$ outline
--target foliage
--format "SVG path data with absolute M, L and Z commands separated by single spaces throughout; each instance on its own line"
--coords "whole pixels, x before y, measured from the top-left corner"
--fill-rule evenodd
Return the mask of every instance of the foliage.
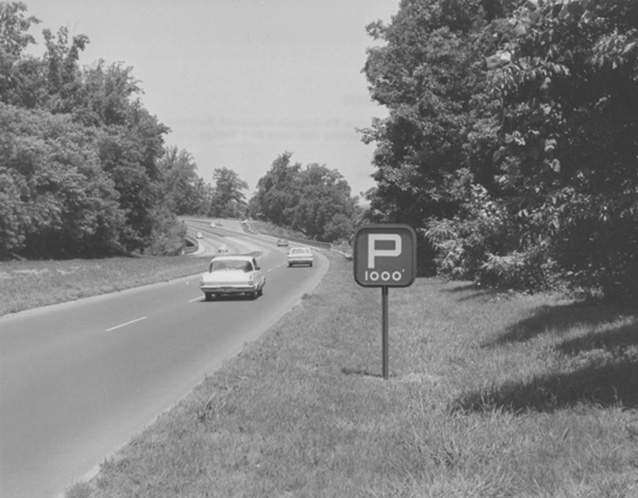
M 271 222 L 283 227 L 292 225 L 292 211 L 299 201 L 299 192 L 297 188 L 297 179 L 302 167 L 300 163 L 291 164 L 292 153 L 285 152 L 274 160 L 269 171 L 258 181 L 257 190 L 249 204 L 251 214 L 256 218 Z
M 233 218 L 245 216 L 247 205 L 245 201 L 245 196 L 242 191 L 248 189 L 248 184 L 240 178 L 236 172 L 227 168 L 216 168 L 213 173 L 213 178 L 215 185 L 211 193 L 209 216 L 229 217 Z
M 39 20 L 25 15 L 26 7 L 23 3 L 0 2 L 0 145 L 2 152 L 0 163 L 0 253 L 37 257 L 95 256 L 123 251 L 175 251 L 180 244 L 173 239 L 180 234 L 169 227 L 175 224 L 175 215 L 200 209 L 204 187 L 195 177 L 195 165 L 185 152 L 178 158 L 170 157 L 171 151 L 164 148 L 163 137 L 169 130 L 144 108 L 137 96 L 141 90 L 132 75 L 132 68 L 117 64 L 107 65 L 102 61 L 89 68 L 81 68 L 79 62 L 81 53 L 89 42 L 88 36 L 80 34 L 70 39 L 66 28 L 60 28 L 56 34 L 47 29 L 43 31 L 45 51 L 41 58 L 25 55 L 25 48 L 36 41 L 27 31 Z M 177 193 L 188 184 L 192 190 Z
M 23 2 L 0 2 L 0 102 L 8 103 L 8 96 L 20 85 L 20 81 L 25 72 L 25 67 L 29 64 L 23 64 L 23 53 L 26 47 L 35 42 L 34 38 L 28 32 L 32 24 L 36 24 L 40 21 L 35 17 L 25 15 L 27 8 Z
M 175 256 L 181 254 L 184 248 L 185 240 L 187 229 L 185 225 L 176 219 L 173 212 L 166 206 L 156 207 L 152 217 L 153 221 L 153 237 L 147 249 L 147 253 L 151 255 L 158 255 Z
M 374 99 L 389 108 L 389 118 L 374 120 L 370 129 L 364 131 L 363 140 L 377 143 L 375 157 L 377 188 L 368 194 L 373 212 L 384 220 L 409 222 L 422 230 L 438 253 L 436 260 L 439 270 L 451 275 L 534 289 L 556 286 L 560 280 L 615 296 L 637 290 L 638 272 L 637 252 L 638 197 L 638 3 L 618 0 L 559 0 L 519 2 L 430 0 L 404 0 L 389 26 L 378 22 L 367 28 L 372 36 L 386 44 L 370 49 L 365 69 Z M 476 205 L 478 191 L 481 204 L 498 206 L 498 216 L 488 215 Z M 468 189 L 449 188 L 464 175 Z M 450 7 L 459 4 L 466 8 L 456 11 Z
M 197 174 L 197 166 L 191 154 L 185 150 L 181 150 L 175 146 L 165 148 L 164 154 L 158 164 L 162 179 L 164 206 L 178 215 L 193 214 L 207 214 L 205 204 L 206 190 L 201 179 Z
M 16 251 L 31 256 L 48 255 L 52 257 L 104 254 L 117 250 L 124 226 L 124 213 L 119 204 L 119 194 L 112 179 L 102 170 L 96 150 L 98 134 L 72 123 L 68 116 L 56 116 L 44 111 L 28 111 L 0 104 L 0 174 L 0 209 L 3 213 L 0 217 L 0 252 Z
M 72 37 L 64 26 L 55 33 L 48 29 L 43 30 L 45 53 L 39 58 L 25 54 L 25 48 L 36 40 L 27 32 L 39 19 L 26 16 L 26 5 L 14 2 L 0 2 L 0 89 L 2 145 L 7 151 L 0 163 L 0 253 L 45 257 L 118 252 L 176 252 L 180 229 L 175 229 L 175 216 L 188 214 L 221 217 L 244 217 L 248 209 L 244 192 L 249 186 L 232 169 L 215 168 L 212 187 L 199 177 L 194 159 L 187 151 L 164 146 L 163 136 L 170 130 L 143 106 L 138 97 L 141 89 L 132 68 L 119 63 L 108 65 L 101 59 L 90 67 L 80 68 L 80 57 L 90 40 L 83 33 Z M 313 165 L 302 171 L 301 165 L 289 165 L 291 155 L 286 153 L 276 160 L 271 170 L 260 182 L 258 194 L 251 201 L 251 211 L 282 226 L 302 230 L 310 236 L 332 240 L 347 237 L 352 230 L 355 201 L 350 198 L 350 190 L 340 174 L 323 166 Z M 17 130 L 26 128 L 25 139 L 19 139 Z M 71 151 L 65 156 L 64 144 L 72 144 Z
M 506 157 L 499 180 L 516 205 L 533 238 L 529 243 L 545 242 L 548 254 L 558 260 L 573 282 L 590 287 L 599 287 L 608 295 L 616 295 L 622 288 L 635 294 L 638 288 L 634 282 L 632 291 L 627 284 L 638 277 L 636 254 L 638 211 L 638 85 L 638 4 L 627 2 L 597 0 L 565 3 L 529 4 L 517 11 L 514 18 L 518 34 L 500 48 L 501 53 L 509 54 L 510 63 L 494 71 L 494 81 L 504 103 L 503 130 L 506 139 L 497 152 Z
M 272 163 L 271 169 L 258 182 L 257 191 L 251 200 L 249 206 L 251 214 L 256 218 L 304 233 L 307 237 L 329 242 L 346 239 L 352 232 L 357 211 L 355 198 L 351 198 L 351 189 L 341 174 L 336 170 L 330 170 L 327 166 L 314 163 L 303 169 L 300 163 L 291 164 L 292 153 L 285 152 Z
M 325 166 L 314 163 L 299 172 L 297 183 L 297 188 L 300 193 L 298 203 L 294 208 L 291 228 L 304 232 L 310 238 L 327 241 L 339 240 L 347 237 L 352 231 L 352 218 L 355 211 L 355 200 L 350 197 L 351 190 L 346 181 L 337 170 L 331 170 Z

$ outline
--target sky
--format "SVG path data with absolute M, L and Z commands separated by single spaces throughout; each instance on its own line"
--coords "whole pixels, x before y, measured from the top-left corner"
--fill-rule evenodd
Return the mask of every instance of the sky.
M 91 41 L 79 59 L 82 66 L 95 64 L 98 60 L 130 66 L 144 93 L 141 98 L 147 110 L 172 130 L 165 138 L 165 144 L 187 150 L 197 164 L 199 176 L 212 185 L 214 168 L 233 169 L 249 186 L 247 197 L 251 196 L 259 179 L 264 176 L 278 155 L 291 151 L 293 161 L 304 165 L 318 163 L 339 171 L 349 183 L 355 196 L 374 186 L 371 159 L 375 146 L 363 144 L 358 128 L 368 127 L 373 117 L 385 117 L 386 110 L 371 100 L 365 75 L 361 72 L 366 60 L 366 49 L 376 44 L 365 32 L 365 26 L 379 19 L 388 22 L 398 9 L 398 0 L 24 0 L 29 14 L 42 21 L 30 29 L 39 44 L 29 51 L 41 56 L 44 52 L 42 29 L 48 28 L 55 33 L 62 25 L 68 28 L 70 36 L 85 34 Z

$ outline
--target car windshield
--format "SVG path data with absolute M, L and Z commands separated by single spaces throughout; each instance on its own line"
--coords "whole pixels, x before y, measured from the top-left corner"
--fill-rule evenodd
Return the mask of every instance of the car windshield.
M 225 270 L 237 270 L 247 272 L 249 272 L 253 270 L 252 264 L 248 261 L 242 260 L 212 260 L 210 267 L 210 271 Z

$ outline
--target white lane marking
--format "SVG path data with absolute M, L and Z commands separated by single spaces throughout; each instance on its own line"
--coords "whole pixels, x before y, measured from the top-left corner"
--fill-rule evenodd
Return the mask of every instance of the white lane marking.
M 148 317 L 144 316 L 128 322 L 120 324 L 116 326 L 106 329 L 105 332 L 109 332 L 118 329 L 132 324 L 146 319 Z
M 190 303 L 197 302 L 195 301 L 200 301 L 204 298 L 201 296 L 196 298 L 195 298 L 188 301 Z

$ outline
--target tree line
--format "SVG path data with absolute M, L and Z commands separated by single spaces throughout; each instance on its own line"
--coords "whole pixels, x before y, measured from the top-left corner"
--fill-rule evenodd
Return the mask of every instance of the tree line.
M 20 2 L 0 2 L 0 259 L 11 257 L 55 258 L 103 256 L 134 252 L 173 254 L 181 251 L 185 229 L 176 216 L 193 215 L 224 217 L 242 217 L 250 214 L 244 191 L 249 187 L 231 168 L 215 168 L 210 185 L 198 176 L 195 160 L 188 151 L 164 144 L 164 137 L 170 130 L 145 108 L 140 99 L 141 89 L 130 68 L 120 63 L 108 65 L 101 60 L 89 67 L 80 67 L 80 55 L 90 41 L 84 34 L 70 38 L 66 27 L 55 33 L 43 29 L 44 53 L 40 58 L 30 55 L 26 49 L 36 41 L 29 31 L 40 20 L 27 14 L 27 6 Z M 286 205 L 286 216 L 281 217 L 270 200 L 274 193 L 269 190 L 270 173 L 261 181 L 257 195 L 249 205 L 265 219 L 276 220 L 315 237 L 333 239 L 344 235 L 348 226 L 345 220 L 353 211 L 354 200 L 349 198 L 349 188 L 341 176 L 323 166 L 313 165 L 302 171 L 299 165 L 290 166 L 290 184 L 276 182 L 280 193 L 288 192 L 297 205 Z M 334 204 L 323 209 L 318 207 L 319 200 Z
M 535 290 L 569 287 L 620 299 L 638 299 L 638 1 L 617 0 L 401 0 L 398 12 L 389 23 L 375 22 L 366 28 L 378 44 L 369 49 L 365 69 L 372 98 L 389 110 L 387 119 L 375 119 L 362 133 L 365 141 L 376 145 L 374 160 L 376 187 L 366 194 L 372 206 L 368 214 L 372 220 L 406 222 L 417 228 L 422 240 L 421 261 L 426 271 L 496 285 Z
M 374 22 L 366 28 L 376 43 L 368 51 L 364 69 L 372 99 L 387 108 L 388 116 L 361 130 L 363 142 L 375 144 L 373 159 L 375 187 L 366 194 L 369 206 L 363 213 L 341 173 L 316 163 L 302 166 L 286 151 L 275 159 L 248 202 L 244 193 L 248 186 L 231 168 L 216 168 L 210 185 L 198 176 L 195 161 L 187 151 L 163 144 L 167 128 L 141 104 L 139 85 L 128 66 L 99 62 L 81 69 L 78 58 L 89 41 L 83 34 L 70 39 L 64 27 L 55 34 L 44 29 L 45 51 L 42 57 L 27 55 L 26 47 L 35 42 L 28 29 L 39 20 L 27 16 L 25 4 L 0 2 L 0 256 L 65 257 L 132 252 L 172 253 L 181 246 L 183 231 L 176 215 L 252 216 L 303 232 L 307 237 L 330 241 L 347 239 L 361 222 L 406 222 L 420 234 L 419 259 L 423 271 L 522 289 L 543 290 L 569 287 L 621 299 L 638 299 L 638 3 L 613 0 L 402 0 L 390 23 Z
M 172 212 L 162 203 L 162 188 L 166 181 L 163 135 L 170 130 L 147 110 L 139 99 L 140 88 L 132 73 L 132 68 L 119 64 L 107 65 L 101 60 L 89 68 L 80 68 L 80 55 L 90 40 L 83 34 L 70 39 L 66 28 L 61 28 L 55 34 L 46 28 L 43 32 L 45 45 L 42 57 L 28 55 L 26 48 L 36 42 L 28 30 L 40 20 L 26 14 L 26 6 L 20 2 L 1 2 L 0 7 L 0 250 L 1 256 L 50 257 L 94 256 L 136 251 L 169 252 L 179 245 L 179 227 Z

